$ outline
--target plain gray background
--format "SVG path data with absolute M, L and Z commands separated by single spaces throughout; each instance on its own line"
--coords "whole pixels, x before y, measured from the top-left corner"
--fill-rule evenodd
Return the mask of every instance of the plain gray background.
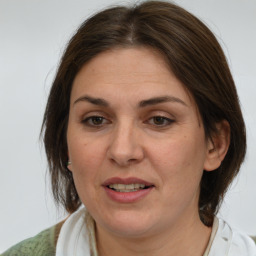
M 0 168 L 1 172 L 0 187 L 0 252 L 17 242 L 31 236 L 52 225 L 65 216 L 62 212 L 57 212 L 52 200 L 50 191 L 49 180 L 46 174 L 46 164 L 43 145 L 39 143 L 40 128 L 47 97 L 58 63 L 67 41 L 81 22 L 91 14 L 100 9 L 111 4 L 124 3 L 131 3 L 135 1 L 85 0 L 0 0 L 0 84 L 1 88 L 0 99 Z M 248 137 L 248 154 L 239 176 L 233 184 L 227 195 L 219 215 L 226 219 L 230 224 L 252 235 L 256 235 L 256 173 L 254 165 L 254 160 L 256 156 L 256 103 L 255 99 L 256 91 L 256 0 L 176 0 L 176 2 L 198 16 L 214 31 L 225 51 L 237 86 L 247 127 Z

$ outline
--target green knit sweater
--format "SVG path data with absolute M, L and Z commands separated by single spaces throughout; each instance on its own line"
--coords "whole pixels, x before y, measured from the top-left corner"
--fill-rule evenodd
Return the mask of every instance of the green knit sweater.
M 41 232 L 35 236 L 31 238 L 29 238 L 15 245 L 2 254 L 0 255 L 3 256 L 53 256 L 55 255 L 56 243 L 59 232 L 62 225 L 62 223 L 60 223 L 52 227 Z

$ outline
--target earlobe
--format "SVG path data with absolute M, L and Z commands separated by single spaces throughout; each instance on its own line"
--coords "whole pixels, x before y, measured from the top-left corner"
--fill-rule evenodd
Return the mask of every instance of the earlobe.
M 69 157 L 69 152 L 67 152 L 68 160 L 66 164 L 67 169 L 72 172 L 72 164 Z
M 72 164 L 70 160 L 68 160 L 67 165 L 68 170 L 72 172 Z
M 221 164 L 221 163 L 224 159 L 228 150 L 230 142 L 230 127 L 229 123 L 225 120 L 222 121 L 216 124 L 216 126 L 217 132 L 211 136 L 208 141 L 208 146 L 206 154 L 206 158 L 204 166 L 204 170 L 207 171 L 212 171 L 218 168 Z

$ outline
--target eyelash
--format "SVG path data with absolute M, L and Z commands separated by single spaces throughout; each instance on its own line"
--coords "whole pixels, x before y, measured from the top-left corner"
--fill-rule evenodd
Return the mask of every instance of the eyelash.
M 151 124 L 151 125 L 159 127 L 165 127 L 170 125 L 175 121 L 171 119 L 164 116 L 159 115 L 155 115 L 157 116 L 154 116 L 148 119 L 147 122 L 150 123 L 149 120 L 152 120 L 157 121 L 158 118 L 158 122 L 161 121 L 159 122 L 163 121 L 165 123 L 159 124 Z
M 88 126 L 93 127 L 97 127 L 95 128 L 103 126 L 105 124 L 99 123 L 101 124 L 97 124 L 93 123 L 93 120 L 97 119 L 104 120 L 108 122 L 109 122 L 107 119 L 101 116 L 100 116 L 94 115 L 96 116 L 92 116 L 85 118 L 86 119 L 82 120 L 82 123 Z
M 98 116 L 97 115 L 93 116 L 90 116 L 81 121 L 81 122 L 87 126 L 94 128 L 100 128 L 105 125 L 104 124 L 108 123 L 107 124 L 111 123 L 110 121 L 102 116 Z M 166 127 L 171 125 L 174 121 L 174 120 L 161 115 L 157 115 L 152 117 L 151 117 L 144 122 L 156 127 Z M 159 121 L 163 123 L 159 124 L 153 123 L 151 121 L 155 122 L 155 121 L 159 122 Z M 94 121 L 101 121 L 98 124 L 94 123 Z

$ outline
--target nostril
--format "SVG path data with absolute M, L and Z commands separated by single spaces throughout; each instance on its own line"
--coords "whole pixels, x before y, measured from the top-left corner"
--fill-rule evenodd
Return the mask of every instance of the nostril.
M 134 158 L 133 159 L 129 159 L 128 162 L 134 162 L 138 160 Z
M 116 164 L 120 166 L 129 166 L 137 163 L 141 160 L 134 158 L 129 158 L 118 156 L 120 157 L 116 156 L 115 157 L 111 157 L 110 160 L 113 164 Z

